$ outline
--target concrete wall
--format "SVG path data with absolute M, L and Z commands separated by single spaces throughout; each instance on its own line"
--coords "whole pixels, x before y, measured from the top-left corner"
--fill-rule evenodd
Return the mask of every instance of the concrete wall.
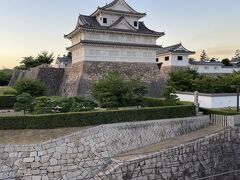
M 147 145 L 160 142 L 163 140 L 190 132 L 207 126 L 210 124 L 210 120 L 209 116 L 204 116 L 200 117 L 187 118 L 167 120 L 162 120 L 134 123 L 126 123 L 100 126 L 93 128 L 55 140 L 50 141 L 42 144 L 30 145 L 0 145 L 0 179 L 45 179 L 82 179 L 84 178 L 89 179 L 105 169 L 111 162 L 111 158 L 120 153 Z
M 220 65 L 214 65 L 216 66 L 212 65 L 190 65 L 190 68 L 197 71 L 198 73 L 203 74 L 230 74 L 236 71 L 240 71 L 240 68 L 232 67 L 224 67 Z
M 199 96 L 199 101 L 200 107 L 207 108 L 219 108 L 236 107 L 237 105 L 237 94 L 233 93 L 225 94 L 210 94 L 200 93 Z M 176 94 L 181 101 L 185 101 L 194 102 L 194 93 L 186 92 L 188 93 L 181 92 L 177 92 Z
M 143 180 L 147 179 L 150 180 L 166 180 L 170 179 L 177 180 L 188 180 L 197 179 L 209 176 L 213 178 L 207 178 L 205 179 L 218 180 L 230 180 L 239 179 L 240 172 L 228 173 L 230 171 L 239 170 L 240 162 L 240 128 L 231 129 L 226 129 L 223 131 L 218 133 L 187 144 L 164 150 L 158 153 L 150 154 L 146 156 L 139 157 L 133 160 L 121 162 L 114 161 L 105 171 L 99 173 L 96 177 L 96 179 L 100 179 L 109 180 L 114 179 L 123 180 L 127 179 L 130 180 L 134 180 L 138 179 Z M 211 176 L 221 174 L 214 177 Z M 222 176 L 221 173 L 226 173 Z

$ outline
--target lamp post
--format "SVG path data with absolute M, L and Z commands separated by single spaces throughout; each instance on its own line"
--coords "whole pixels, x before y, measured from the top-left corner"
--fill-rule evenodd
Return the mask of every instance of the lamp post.
M 237 87 L 237 112 L 239 112 L 239 97 L 240 91 L 239 93 L 240 87 L 240 85 L 235 86 Z
M 234 85 L 230 87 L 236 87 L 237 91 L 237 112 L 240 112 L 240 108 L 239 104 L 240 100 L 239 95 L 240 97 L 240 85 Z

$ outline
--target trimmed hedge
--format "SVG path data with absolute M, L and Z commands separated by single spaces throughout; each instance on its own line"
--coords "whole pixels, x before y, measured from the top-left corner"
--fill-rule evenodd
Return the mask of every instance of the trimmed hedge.
M 141 109 L 129 110 L 123 110 L 101 111 L 84 112 L 76 113 L 57 114 L 41 115 L 30 116 L 6 117 L 0 117 L 0 129 L 4 130 L 9 129 L 48 129 L 68 127 L 73 127 L 94 126 L 104 124 L 118 123 L 123 122 L 127 122 L 142 121 L 158 119 L 178 118 L 185 117 L 195 116 L 196 115 L 194 106 L 173 106 L 171 107 L 145 108 Z
M 214 114 L 223 115 L 236 115 L 240 114 L 240 113 L 238 113 L 235 111 L 229 110 L 225 109 L 227 110 L 221 109 L 214 109 L 200 108 L 200 112 L 201 111 L 206 115 Z
M 0 108 L 13 108 L 16 101 L 16 96 L 0 96 Z
M 169 106 L 173 106 L 173 105 L 172 103 L 165 100 L 166 99 L 156 98 L 144 97 L 143 100 L 143 106 L 148 107 L 154 107 Z

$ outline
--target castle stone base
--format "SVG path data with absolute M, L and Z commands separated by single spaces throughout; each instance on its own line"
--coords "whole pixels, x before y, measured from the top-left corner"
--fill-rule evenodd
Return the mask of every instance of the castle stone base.
M 97 80 L 101 78 L 108 72 L 112 71 L 116 71 L 128 77 L 138 76 L 141 77 L 142 81 L 147 84 L 148 88 L 148 96 L 153 97 L 159 97 L 167 79 L 167 74 L 161 73 L 156 63 L 139 63 L 117 62 L 106 62 L 89 61 L 87 62 L 81 62 L 73 64 L 71 67 L 65 69 L 49 68 L 41 67 L 35 68 L 25 71 L 15 71 L 10 84 L 12 86 L 14 86 L 18 80 L 31 78 L 40 80 L 48 89 L 48 95 L 67 96 L 83 96 L 87 97 L 91 96 L 91 92 L 92 82 Z
M 143 82 L 147 83 L 148 87 L 148 95 L 152 97 L 160 97 L 161 90 L 164 85 L 164 77 L 160 74 L 160 70 L 158 68 L 157 64 L 151 63 L 138 63 L 116 62 L 109 62 L 105 61 L 105 62 L 90 61 L 88 62 L 82 62 L 76 63 L 70 68 L 65 70 L 65 74 L 63 80 L 60 90 L 60 94 L 63 96 L 77 96 L 75 95 L 84 96 L 90 96 L 91 90 L 92 82 L 97 80 L 103 77 L 106 73 L 114 70 L 128 77 L 138 76 L 141 77 Z

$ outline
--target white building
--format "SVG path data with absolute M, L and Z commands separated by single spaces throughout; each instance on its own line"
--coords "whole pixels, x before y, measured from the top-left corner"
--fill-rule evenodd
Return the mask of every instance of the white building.
M 196 70 L 198 73 L 203 74 L 229 74 L 240 71 L 240 66 L 236 65 L 230 66 L 225 66 L 220 62 L 209 62 L 193 61 L 195 62 L 190 62 L 190 67 L 192 70 Z
M 189 55 L 195 54 L 195 52 L 187 50 L 186 47 L 185 49 L 181 43 L 179 44 L 178 44 L 171 46 L 159 49 L 157 52 L 157 58 L 156 60 L 157 62 L 162 64 L 162 67 L 190 67 L 189 60 Z
M 213 62 L 195 61 L 189 62 L 189 56 L 195 54 L 195 52 L 194 51 L 190 51 L 183 47 L 182 43 L 159 49 L 157 52 L 157 57 L 156 61 L 163 67 L 176 68 L 189 68 L 196 71 L 201 74 L 229 74 L 231 73 L 240 71 L 240 65 L 236 63 L 232 64 L 232 66 L 224 66 L 221 62 L 215 61 L 217 62 Z
M 84 61 L 100 61 L 123 62 L 139 62 L 156 63 L 156 52 L 161 46 L 156 45 L 156 40 L 165 34 L 162 32 L 156 32 L 147 28 L 143 22 L 139 20 L 147 15 L 146 14 L 138 12 L 132 8 L 123 0 L 114 0 L 113 2 L 103 7 L 99 7 L 94 13 L 89 16 L 79 15 L 76 27 L 73 31 L 65 36 L 65 38 L 69 39 L 72 43 L 71 47 L 67 48 L 72 54 L 72 63 Z

